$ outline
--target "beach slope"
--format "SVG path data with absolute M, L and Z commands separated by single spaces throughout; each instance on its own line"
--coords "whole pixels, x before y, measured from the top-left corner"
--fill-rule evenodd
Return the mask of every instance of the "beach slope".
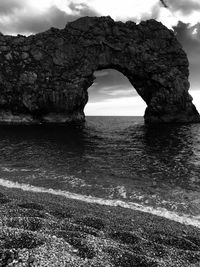
M 151 214 L 120 207 L 113 207 L 88 203 L 81 201 L 69 199 L 63 196 L 59 196 L 48 193 L 39 193 L 24 191 L 20 189 L 7 188 L 0 186 L 0 266 L 35 266 L 88 267 L 90 266 L 97 267 L 116 267 L 153 267 L 166 266 L 195 267 L 200 266 L 200 229 L 196 227 L 186 225 Z

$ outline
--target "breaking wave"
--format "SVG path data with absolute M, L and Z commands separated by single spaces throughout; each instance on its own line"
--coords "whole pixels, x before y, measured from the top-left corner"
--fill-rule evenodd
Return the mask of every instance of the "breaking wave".
M 0 179 L 0 185 L 9 188 L 20 189 L 24 191 L 39 193 L 46 193 L 65 197 L 65 198 L 82 201 L 93 204 L 97 204 L 102 205 L 114 207 L 120 207 L 129 209 L 143 212 L 162 217 L 171 220 L 187 225 L 194 226 L 200 228 L 200 216 L 194 216 L 186 214 L 180 214 L 173 211 L 169 211 L 164 208 L 157 208 L 136 203 L 132 202 L 126 202 L 121 200 L 113 199 L 108 199 L 91 196 L 84 195 L 60 190 L 50 189 L 42 187 L 33 186 L 28 184 L 9 181 L 10 180 Z

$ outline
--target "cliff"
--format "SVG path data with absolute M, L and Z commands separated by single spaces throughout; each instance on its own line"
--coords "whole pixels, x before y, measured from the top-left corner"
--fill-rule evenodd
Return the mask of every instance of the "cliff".
M 200 122 L 200 117 L 195 107 L 192 103 L 192 99 L 188 92 L 189 86 L 188 77 L 189 73 L 187 56 L 171 30 L 154 20 L 148 20 L 137 25 L 133 22 L 115 22 L 109 17 L 84 17 L 67 24 L 63 30 L 52 28 L 45 32 L 27 37 L 19 35 L 17 37 L 0 35 L 0 122 L 23 123 L 60 122 L 84 121 L 84 107 L 89 99 L 87 90 L 92 84 L 95 78 L 94 71 L 109 68 L 115 69 L 123 73 L 146 103 L 147 107 L 144 118 L 147 123 L 172 122 Z

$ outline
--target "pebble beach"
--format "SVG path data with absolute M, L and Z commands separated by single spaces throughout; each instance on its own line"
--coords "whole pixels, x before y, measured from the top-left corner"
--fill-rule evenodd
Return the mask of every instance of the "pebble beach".
M 0 186 L 0 266 L 34 266 L 87 267 L 91 266 L 98 267 L 102 266 L 111 267 L 129 267 L 133 266 L 142 267 L 159 267 L 163 266 L 172 267 L 196 267 L 200 266 L 200 229 L 192 226 L 186 225 L 151 214 L 119 207 L 112 207 L 84 202 L 50 194 L 51 193 L 41 193 L 29 192 L 18 189 L 8 188 Z

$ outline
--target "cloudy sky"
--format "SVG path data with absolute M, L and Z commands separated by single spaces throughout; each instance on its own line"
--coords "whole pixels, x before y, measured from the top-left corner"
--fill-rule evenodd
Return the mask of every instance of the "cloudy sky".
M 121 20 L 123 21 L 132 20 L 138 23 L 142 20 L 153 18 L 161 22 L 169 28 L 174 30 L 177 37 L 182 44 L 188 55 L 190 66 L 190 79 L 191 87 L 190 92 L 194 99 L 195 104 L 200 112 L 200 89 L 199 85 L 200 79 L 200 0 L 0 0 L 0 31 L 5 34 L 13 34 L 11 35 L 21 34 L 28 35 L 46 30 L 52 26 L 62 28 L 69 22 L 83 16 L 100 16 L 109 15 L 115 20 Z M 144 101 L 139 97 L 134 89 L 126 78 L 118 72 L 113 70 L 105 70 L 95 73 L 96 79 L 92 87 L 89 88 L 89 102 L 86 106 L 85 111 L 87 115 L 143 115 L 145 107 Z

